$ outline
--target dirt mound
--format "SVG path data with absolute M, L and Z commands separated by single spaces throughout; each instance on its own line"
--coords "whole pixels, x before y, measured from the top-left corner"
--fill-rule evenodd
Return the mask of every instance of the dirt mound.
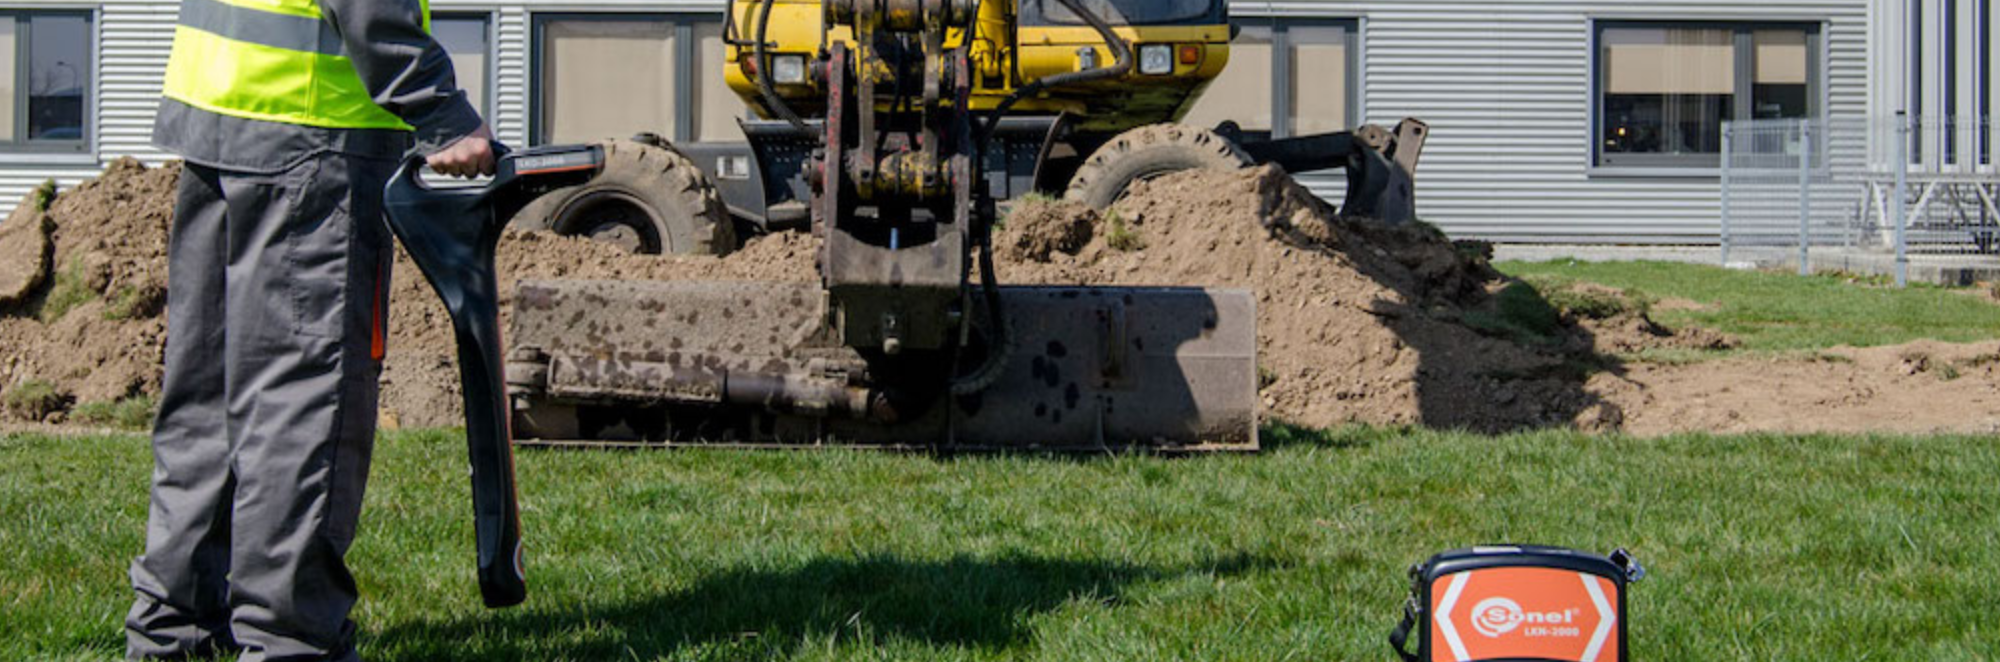
M 1727 334 L 1697 327 L 1670 328 L 1655 321 L 1650 315 L 1654 309 L 1699 307 L 1695 302 L 1680 301 L 1662 302 L 1644 294 L 1592 283 L 1550 278 L 1536 278 L 1508 284 L 1505 288 L 1533 288 L 1534 297 L 1546 302 L 1557 318 L 1556 324 L 1574 327 L 1582 332 L 1568 335 L 1574 344 L 1569 351 L 1616 355 L 1633 355 L 1655 350 L 1719 351 L 1737 347 L 1740 341 Z
M 1714 330 L 1695 327 L 1672 328 L 1665 326 L 1642 314 L 1623 314 L 1605 319 L 1586 319 L 1577 322 L 1594 344 L 1593 351 L 1611 354 L 1639 354 L 1649 350 L 1667 349 L 1697 351 L 1718 351 L 1736 348 L 1739 342 L 1735 337 Z
M 1048 262 L 1058 253 L 1074 256 L 1089 244 L 1097 225 L 1102 222 L 1096 213 L 1082 204 L 1063 201 L 1032 201 L 1018 205 L 1009 212 L 995 241 L 998 258 L 1008 262 Z
M 1493 430 L 1566 423 L 1596 406 L 1565 367 L 1577 359 L 1566 337 L 1583 331 L 1551 319 L 1547 346 L 1533 346 L 1478 329 L 1469 319 L 1496 315 L 1494 290 L 1506 281 L 1471 247 L 1458 246 L 1423 224 L 1393 227 L 1371 222 L 1339 219 L 1334 210 L 1273 168 L 1230 173 L 1192 172 L 1140 183 L 1105 219 L 1095 219 L 1095 237 L 1073 256 L 1055 253 L 1001 267 L 1003 282 L 1054 284 L 1189 285 L 1257 289 L 1263 399 L 1267 415 L 1299 425 L 1326 426 L 1349 422 L 1429 425 Z M 1019 236 L 1061 224 L 1010 222 L 997 241 L 1002 246 L 1037 245 L 1038 238 Z M 1015 215 L 1083 214 L 1029 203 Z
M 80 403 L 108 402 L 157 392 L 165 325 L 166 243 L 179 167 L 147 168 L 136 160 L 124 159 L 113 163 L 102 176 L 61 194 L 48 206 L 51 270 L 21 301 L 0 310 L 0 392 L 37 392 L 52 388 L 61 401 Z M 23 202 L 24 208 L 37 207 L 36 193 Z M 19 212 L 9 225 L 21 220 Z
M 1300 425 L 1411 424 L 1493 431 L 1560 425 L 1651 434 L 1684 431 L 2000 431 L 2000 344 L 1916 346 L 1833 351 L 1816 360 L 1741 357 L 1690 364 L 1626 363 L 1611 357 L 1662 349 L 1701 351 L 1734 347 L 1734 339 L 1703 329 L 1670 329 L 1652 321 L 1649 310 L 1697 306 L 1584 283 L 1508 280 L 1488 266 L 1486 246 L 1452 242 L 1422 223 L 1398 227 L 1342 219 L 1278 170 L 1259 169 L 1232 173 L 1184 173 L 1141 183 L 1110 213 L 1049 201 L 1021 203 L 996 237 L 1003 281 L 1018 284 L 1180 285 L 1250 289 L 1258 298 L 1263 406 L 1269 419 Z M 46 214 L 49 266 L 21 302 L 0 306 L 0 417 L 57 421 L 82 405 L 153 394 L 158 386 L 164 328 L 165 246 L 178 167 L 148 169 L 130 160 L 114 164 L 102 177 L 58 196 Z M 817 241 L 806 234 L 760 237 L 729 258 L 632 256 L 605 244 L 541 234 L 508 233 L 499 250 L 504 302 L 520 278 L 813 281 Z M 389 428 L 461 424 L 455 350 L 445 311 L 414 266 L 399 251 L 391 302 L 382 417 Z M 9 220 L 0 233 L 33 233 L 31 214 Z M 35 252 L 9 241 L 0 250 Z

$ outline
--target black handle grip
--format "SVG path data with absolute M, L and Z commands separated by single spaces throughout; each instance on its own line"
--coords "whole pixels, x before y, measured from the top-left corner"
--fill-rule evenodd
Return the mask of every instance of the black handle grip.
M 442 300 L 453 322 L 461 374 L 474 505 L 478 579 L 485 605 L 495 608 L 519 605 L 526 597 L 510 425 L 512 414 L 507 394 L 498 313 L 498 281 L 494 266 L 498 243 L 506 222 L 531 200 L 550 190 L 589 179 L 602 167 L 602 148 L 588 146 L 543 149 L 500 157 L 496 177 L 486 186 L 435 188 L 422 180 L 423 158 L 411 157 L 392 177 L 384 193 L 389 226 Z

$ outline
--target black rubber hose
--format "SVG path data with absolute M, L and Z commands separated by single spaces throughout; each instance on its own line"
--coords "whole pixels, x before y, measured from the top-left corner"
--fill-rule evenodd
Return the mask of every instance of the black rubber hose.
M 755 37 L 754 51 L 757 67 L 756 75 L 761 96 L 770 110 L 802 133 L 810 132 L 810 128 L 804 120 L 777 94 L 771 74 L 772 59 L 768 52 L 767 34 L 772 10 L 778 0 L 764 0 L 760 10 Z
M 983 154 L 1001 119 L 1020 101 L 1050 88 L 1096 81 L 1122 76 L 1130 72 L 1134 66 L 1131 46 L 1116 34 L 1104 19 L 1083 6 L 1076 0 L 1056 0 L 1099 33 L 1114 54 L 1114 64 L 1105 67 L 1044 77 L 1021 87 L 988 113 L 988 118 L 981 130 L 977 140 L 978 152 Z
M 986 360 L 974 373 L 955 380 L 951 388 L 953 396 L 965 396 L 982 392 L 996 381 L 1007 363 L 1012 350 L 1013 339 L 1004 314 L 1002 298 L 994 262 L 990 228 L 976 233 L 976 240 L 982 293 L 988 313 L 988 346 Z M 953 364 L 955 370 L 959 360 L 954 352 Z M 970 314 L 965 322 L 970 325 Z
M 1130 45 L 1117 35 L 1106 21 L 1074 0 L 1056 0 L 1098 32 L 1114 53 L 1114 62 L 1111 66 L 1044 77 L 1019 88 L 990 112 L 975 141 L 974 159 L 982 161 L 999 122 L 1019 101 L 1049 88 L 1091 82 L 1125 75 L 1133 69 L 1133 56 Z M 995 380 L 1006 362 L 1006 354 L 1013 341 L 1004 316 L 1004 307 L 993 259 L 991 222 L 981 222 L 973 228 L 975 245 L 979 254 L 981 285 L 991 327 L 988 360 L 974 374 L 953 381 L 953 395 L 967 395 L 984 390 Z M 956 369 L 956 355 L 953 362 Z

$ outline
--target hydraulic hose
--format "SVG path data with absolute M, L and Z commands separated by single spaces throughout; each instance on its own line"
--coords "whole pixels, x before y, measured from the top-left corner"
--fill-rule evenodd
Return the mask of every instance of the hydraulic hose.
M 1013 339 L 1004 314 L 1002 298 L 995 269 L 990 228 L 976 232 L 975 240 L 978 257 L 983 302 L 987 309 L 988 329 L 988 344 L 986 360 L 971 374 L 955 379 L 950 387 L 953 396 L 965 396 L 982 392 L 996 381 L 1005 366 L 1012 351 Z M 954 373 L 959 368 L 959 354 L 963 348 L 963 341 L 953 356 Z M 973 322 L 968 314 L 963 323 L 968 326 Z
M 763 0 L 760 10 L 754 38 L 754 55 L 757 66 L 756 76 L 760 93 L 768 108 L 803 134 L 811 130 L 806 122 L 777 94 L 771 74 L 772 68 L 772 59 L 768 52 L 767 34 L 772 11 L 778 0 Z
M 1044 77 L 1021 87 L 990 111 L 986 122 L 979 129 L 975 142 L 975 159 L 982 159 L 1001 120 L 1020 101 L 1050 88 L 1104 80 L 1128 74 L 1135 67 L 1130 44 L 1118 36 L 1104 19 L 1075 0 L 1056 0 L 1096 31 L 1113 52 L 1114 61 L 1110 66 Z M 1004 308 L 993 261 L 992 230 L 990 223 L 978 223 L 973 230 L 975 247 L 979 256 L 981 288 L 990 323 L 991 349 L 987 362 L 972 374 L 955 381 L 952 387 L 953 395 L 967 395 L 981 391 L 992 383 L 1005 363 L 1005 355 L 1012 342 L 1004 314 Z
M 1085 7 L 1077 0 L 1056 0 L 1095 30 L 1113 52 L 1114 62 L 1110 66 L 1049 76 L 1038 79 L 1019 88 L 988 113 L 988 118 L 979 134 L 977 144 L 979 153 L 983 153 L 1001 119 L 1020 101 L 1050 88 L 1092 82 L 1126 75 L 1134 68 L 1133 55 L 1130 44 L 1118 36 L 1104 19 Z

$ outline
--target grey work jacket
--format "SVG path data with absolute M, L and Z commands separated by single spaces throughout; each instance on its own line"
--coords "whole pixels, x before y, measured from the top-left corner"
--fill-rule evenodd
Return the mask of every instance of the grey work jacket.
M 324 20 L 340 37 L 344 55 L 350 59 L 375 102 L 415 128 L 414 132 L 373 129 L 331 129 L 232 117 L 197 108 L 163 97 L 153 133 L 153 144 L 200 165 L 229 170 L 262 173 L 283 171 L 321 153 L 334 152 L 360 157 L 393 160 L 411 152 L 430 154 L 476 131 L 484 122 L 457 85 L 448 54 L 423 28 L 420 0 L 319 0 Z M 221 0 L 182 0 L 184 17 L 191 3 L 213 3 Z

